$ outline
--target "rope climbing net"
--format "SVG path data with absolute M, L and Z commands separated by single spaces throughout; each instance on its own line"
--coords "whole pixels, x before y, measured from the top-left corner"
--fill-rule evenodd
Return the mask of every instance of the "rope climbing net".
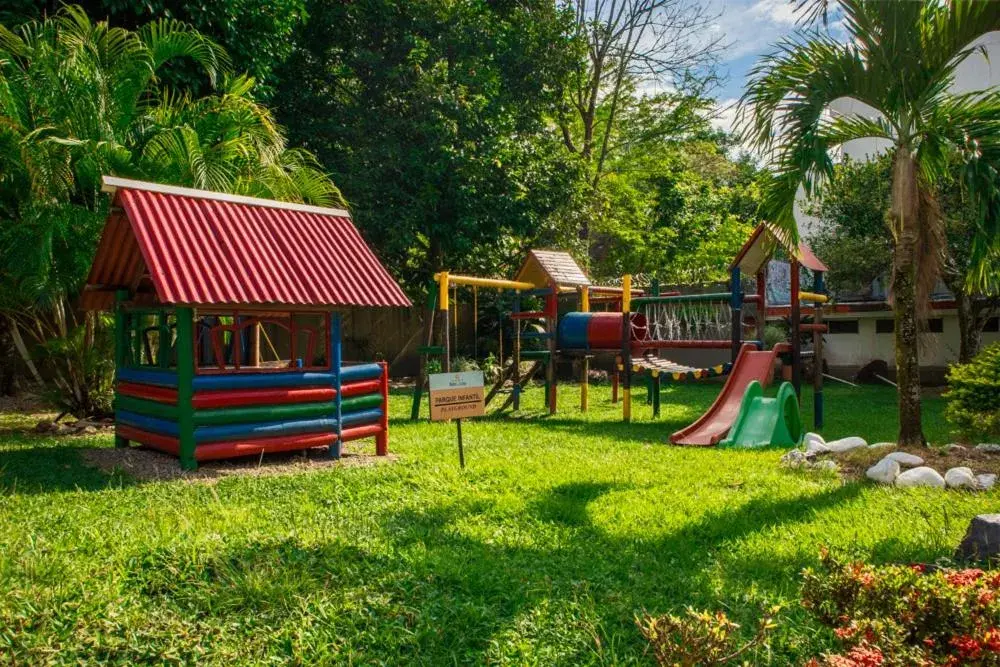
M 643 304 L 641 311 L 646 318 L 647 339 L 654 340 L 722 340 L 730 338 L 732 323 L 732 310 L 729 303 L 724 301 L 711 301 L 709 302 L 658 302 Z

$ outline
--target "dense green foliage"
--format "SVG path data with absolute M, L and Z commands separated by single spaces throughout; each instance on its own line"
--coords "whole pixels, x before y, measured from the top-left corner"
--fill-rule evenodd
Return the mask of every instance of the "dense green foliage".
M 1000 436 L 1000 343 L 995 343 L 986 347 L 969 363 L 953 365 L 950 369 L 948 375 L 949 390 L 946 395 L 948 402 L 946 417 L 965 437 L 993 437 Z
M 702 283 L 727 280 L 729 264 L 759 221 L 759 173 L 747 157 L 735 162 L 727 156 L 725 138 L 709 131 L 704 120 L 699 133 L 682 139 L 658 142 L 637 153 L 628 153 L 613 160 L 613 170 L 602 178 L 596 196 L 604 208 L 592 226 L 592 272 L 597 276 L 611 278 L 627 273 L 642 273 L 672 284 Z
M 79 7 L 66 7 L 54 17 L 21 25 L 15 32 L 0 25 L 0 285 L 1 322 L 27 363 L 37 353 L 54 362 L 54 351 L 78 347 L 80 355 L 94 343 L 94 321 L 82 322 L 71 306 L 86 277 L 108 207 L 107 197 L 100 192 L 101 176 L 108 174 L 237 193 L 321 204 L 342 204 L 340 194 L 308 151 L 288 147 L 282 129 L 252 95 L 253 79 L 228 74 L 228 56 L 214 42 L 180 22 L 161 18 L 134 32 L 91 21 Z M 89 396 L 107 383 L 66 358 L 61 370 L 44 374 L 58 384 L 79 414 L 95 411 L 100 401 Z M 218 85 L 218 92 L 202 97 L 161 87 L 157 75 L 166 65 L 181 60 L 198 65 L 206 82 Z M 103 367 L 97 363 L 86 366 L 97 372 Z
M 112 26 L 135 30 L 152 21 L 165 18 L 180 21 L 216 41 L 230 55 L 235 72 L 245 73 L 256 79 L 255 97 L 266 101 L 273 95 L 276 79 L 274 71 L 291 53 L 294 43 L 291 38 L 296 28 L 306 19 L 305 0 L 142 0 L 82 0 L 77 3 L 93 20 L 108 20 Z M 160 75 L 173 88 L 181 87 L 200 95 L 210 93 L 211 89 L 200 71 L 185 62 L 176 61 L 166 65 Z M 21 2 L 17 0 L 8 11 L 7 18 L 0 14 L 0 23 L 10 26 L 26 20 L 43 18 L 43 13 L 54 14 L 64 3 L 60 0 L 50 0 Z
M 502 267 L 508 272 L 527 246 L 553 244 L 561 237 L 553 227 L 559 212 L 572 212 L 578 178 L 574 167 L 543 120 L 553 106 L 559 82 L 574 62 L 574 52 L 560 13 L 546 0 L 523 3 L 487 3 L 470 0 L 444 3 L 431 0 L 407 3 L 405 9 L 387 0 L 365 0 L 349 3 L 315 3 L 297 49 L 283 70 L 279 111 L 294 140 L 315 152 L 351 201 L 357 222 L 383 258 L 411 286 L 422 288 L 433 271 L 445 267 L 491 273 Z
M 402 458 L 396 464 L 303 471 L 286 477 L 244 476 L 142 483 L 89 469 L 80 462 L 84 447 L 112 447 L 111 437 L 57 438 L 18 432 L 35 422 L 13 414 L 3 417 L 0 445 L 0 641 L 14 662 L 149 662 L 172 656 L 178 661 L 237 664 L 275 662 L 597 664 L 648 664 L 651 655 L 634 622 L 637 614 L 681 613 L 686 607 L 722 609 L 752 635 L 761 609 L 781 602 L 785 608 L 768 648 L 744 656 L 753 664 L 791 665 L 836 646 L 835 639 L 797 607 L 801 568 L 816 565 L 821 544 L 847 549 L 868 562 L 929 562 L 951 553 L 970 517 L 995 509 L 996 494 L 944 493 L 935 489 L 885 489 L 862 483 L 845 484 L 829 473 L 797 473 L 780 469 L 778 451 L 752 452 L 666 446 L 667 434 L 693 420 L 718 394 L 718 384 L 665 387 L 662 418 L 652 422 L 647 407 L 636 404 L 631 425 L 621 424 L 621 406 L 610 406 L 608 385 L 592 388 L 590 414 L 576 414 L 577 387 L 563 385 L 560 398 L 565 414 L 544 418 L 540 387 L 527 391 L 522 418 L 477 420 L 465 423 L 466 471 L 458 470 L 454 423 L 408 423 L 409 392 L 391 397 L 390 449 Z M 891 387 L 837 387 L 827 387 L 827 438 L 858 434 L 876 442 L 893 436 Z M 949 441 L 940 398 L 928 399 L 928 434 L 937 444 Z M 805 387 L 803 401 L 806 422 L 812 397 Z

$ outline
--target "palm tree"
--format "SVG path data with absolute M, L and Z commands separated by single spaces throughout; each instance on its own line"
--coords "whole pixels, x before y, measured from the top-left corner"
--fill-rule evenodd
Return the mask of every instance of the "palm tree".
M 753 68 L 738 118 L 743 139 L 771 158 L 773 176 L 765 200 L 768 215 L 795 234 L 793 207 L 799 187 L 814 196 L 833 170 L 831 150 L 852 139 L 875 138 L 887 140 L 892 161 L 890 206 L 886 218 L 893 237 L 892 287 L 895 315 L 896 362 L 899 390 L 900 445 L 925 444 L 921 423 L 918 334 L 921 313 L 940 270 L 944 246 L 944 225 L 935 190 L 957 162 L 968 195 L 979 207 L 975 249 L 978 258 L 986 257 L 998 236 L 996 227 L 1000 154 L 1000 93 L 991 90 L 959 95 L 950 92 L 957 66 L 977 50 L 970 43 L 985 33 L 1000 28 L 1000 3 L 959 0 L 948 2 L 887 2 L 880 0 L 838 0 L 848 38 L 842 42 L 808 26 L 781 44 Z M 867 117 L 830 115 L 830 104 L 841 98 L 857 99 L 878 112 Z M 806 2 L 813 16 L 826 16 L 828 1 Z
M 136 31 L 110 27 L 106 22 L 92 22 L 78 6 L 68 6 L 52 17 L 22 25 L 16 33 L 0 25 L 0 328 L 5 326 L 26 365 L 37 377 L 52 376 L 74 412 L 92 412 L 91 388 L 99 385 L 105 369 L 93 351 L 97 333 L 93 321 L 85 322 L 86 336 L 76 332 L 79 321 L 71 305 L 89 267 L 108 204 L 100 192 L 101 175 L 109 174 L 321 205 L 344 205 L 342 196 L 308 151 L 287 148 L 284 132 L 274 121 L 270 111 L 252 100 L 253 79 L 228 74 L 228 58 L 221 48 L 183 23 L 159 19 Z M 199 98 L 160 89 L 157 73 L 179 58 L 194 62 L 213 85 L 219 85 L 219 94 Z M 35 372 L 36 349 L 49 364 L 49 373 Z

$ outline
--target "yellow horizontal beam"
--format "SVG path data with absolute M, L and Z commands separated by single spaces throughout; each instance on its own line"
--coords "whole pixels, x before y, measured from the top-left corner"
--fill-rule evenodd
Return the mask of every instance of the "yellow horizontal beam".
M 825 303 L 829 301 L 829 297 L 826 295 L 805 291 L 800 291 L 799 296 L 800 300 L 811 301 L 819 303 Z
M 434 275 L 434 280 L 440 284 L 442 280 L 452 285 L 461 285 L 500 289 L 528 290 L 537 288 L 535 284 L 526 282 L 507 280 L 475 277 L 451 274 L 446 272 L 442 272 Z

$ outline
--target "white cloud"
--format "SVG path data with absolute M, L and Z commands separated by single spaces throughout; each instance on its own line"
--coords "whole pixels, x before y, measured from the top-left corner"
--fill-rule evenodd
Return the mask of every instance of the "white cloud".
M 749 2 L 734 0 L 721 5 L 719 19 L 714 29 L 720 33 L 724 33 L 732 46 L 726 50 L 725 58 L 729 61 L 750 55 L 756 55 L 767 51 L 769 46 L 787 35 L 794 30 L 797 18 L 792 3 L 787 0 L 753 0 Z

